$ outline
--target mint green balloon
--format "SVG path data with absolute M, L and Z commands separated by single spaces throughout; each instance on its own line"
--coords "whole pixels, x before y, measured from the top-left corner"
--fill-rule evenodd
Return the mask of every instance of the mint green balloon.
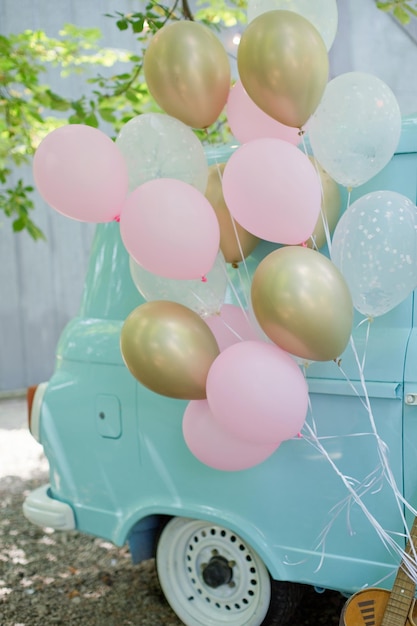
M 354 188 L 373 178 L 391 159 L 398 145 L 401 129 L 401 113 L 396 97 L 388 85 L 374 75 L 360 72 L 349 72 L 338 76 L 327 84 L 321 102 L 308 123 L 309 137 L 313 154 L 327 173 L 338 183 L 348 188 Z
M 144 113 L 133 118 L 122 127 L 116 139 L 116 144 L 124 157 L 128 168 L 129 184 L 129 192 L 144 183 L 157 178 L 171 178 L 180 180 L 193 186 L 203 193 L 206 189 L 208 178 L 208 164 L 202 144 L 193 131 L 189 127 L 179 120 L 163 113 Z
M 355 309 L 369 317 L 377 317 L 389 311 L 402 302 L 417 286 L 417 208 L 410 199 L 398 193 L 389 191 L 376 191 L 360 197 L 348 208 L 339 221 L 335 229 L 331 249 L 331 259 L 343 275 L 349 287 Z

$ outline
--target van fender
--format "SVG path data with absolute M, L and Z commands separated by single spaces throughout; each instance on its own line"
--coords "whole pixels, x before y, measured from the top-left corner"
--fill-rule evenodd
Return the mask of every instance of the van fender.
M 113 540 L 116 545 L 124 545 L 134 529 L 140 527 L 142 522 L 147 526 L 147 518 L 155 520 L 155 516 L 168 518 L 175 517 L 182 517 L 207 521 L 226 528 L 234 532 L 254 550 L 263 561 L 271 576 L 276 580 L 287 580 L 288 576 L 284 562 L 285 555 L 282 555 L 282 560 L 276 557 L 276 552 L 268 542 L 266 537 L 259 528 L 242 517 L 235 514 L 231 511 L 219 510 L 202 506 L 188 506 L 184 502 L 179 506 L 158 506 L 154 504 L 142 507 L 139 511 L 133 512 L 122 520 L 116 529 Z

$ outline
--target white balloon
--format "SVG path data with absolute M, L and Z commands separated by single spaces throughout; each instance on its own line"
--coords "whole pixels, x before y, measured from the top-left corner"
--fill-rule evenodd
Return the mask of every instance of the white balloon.
M 183 280 L 166 278 L 154 274 L 145 269 L 130 256 L 130 273 L 137 289 L 147 301 L 166 300 L 184 305 L 203 317 L 213 315 L 219 312 L 224 302 L 228 280 L 226 264 L 223 254 L 219 252 L 213 266 L 206 276 L 206 280 L 199 279 Z
M 208 165 L 202 144 L 192 130 L 186 125 L 177 119 L 162 113 L 146 113 L 134 117 L 122 127 L 116 139 L 116 144 L 123 155 L 127 164 L 129 179 L 129 192 L 146 182 L 158 178 L 171 178 L 180 180 L 193 186 L 203 193 L 206 189 L 208 177 Z
M 248 0 L 247 11 L 247 17 L 248 23 L 258 16 L 268 11 L 275 10 L 283 10 L 292 11 L 299 14 L 311 22 L 319 32 L 323 39 L 327 49 L 329 51 L 334 41 L 336 35 L 338 23 L 338 12 L 336 0 Z
M 350 289 L 355 308 L 366 316 L 375 317 L 385 314 L 404 300 L 417 287 L 417 207 L 410 199 L 396 192 L 382 190 L 369 193 L 361 197 L 348 207 L 336 226 L 332 244 L 331 259 L 343 274 Z
M 309 139 L 314 156 L 328 174 L 338 183 L 348 188 L 357 187 L 374 177 L 391 159 L 398 145 L 401 131 L 401 112 L 397 99 L 388 85 L 374 75 L 360 72 L 348 72 L 338 76 L 328 83 L 319 106 L 310 119 L 308 125 Z

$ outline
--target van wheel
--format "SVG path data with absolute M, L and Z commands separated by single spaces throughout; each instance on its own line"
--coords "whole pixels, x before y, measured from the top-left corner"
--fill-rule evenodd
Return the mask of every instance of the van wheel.
M 171 519 L 161 532 L 156 553 L 156 566 L 161 588 L 170 606 L 186 626 L 208 626 L 226 624 L 230 626 L 257 626 L 272 624 L 284 625 L 296 608 L 296 598 L 299 585 L 272 581 L 266 568 L 259 556 L 237 535 L 228 529 L 204 521 L 177 517 Z

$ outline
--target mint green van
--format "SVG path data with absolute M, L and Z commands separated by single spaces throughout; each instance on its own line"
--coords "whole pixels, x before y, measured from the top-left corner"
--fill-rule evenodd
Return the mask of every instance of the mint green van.
M 182 435 L 181 423 L 186 402 L 157 395 L 135 380 L 123 362 L 119 344 L 121 328 L 128 314 L 143 301 L 131 280 L 128 255 L 120 239 L 118 223 L 97 226 L 79 314 L 66 327 L 57 346 L 56 369 L 49 381 L 37 387 L 31 409 L 31 433 L 42 445 L 50 466 L 49 482 L 29 495 L 24 502 L 24 513 L 33 523 L 64 530 L 73 529 L 107 539 L 120 547 L 128 542 L 134 563 L 155 557 L 162 590 L 176 614 L 187 626 L 258 626 L 269 623 L 285 625 L 304 584 L 350 594 L 369 584 L 391 588 L 399 564 L 398 559 L 383 543 L 362 508 L 355 503 L 333 464 L 351 480 L 367 510 L 404 547 L 402 516 L 393 493 L 383 475 L 379 475 L 380 459 L 374 435 L 370 432 L 369 415 L 363 404 L 357 366 L 349 346 L 341 357 L 348 382 L 334 362 L 312 363 L 307 370 L 312 419 L 328 456 L 323 455 L 305 436 L 284 442 L 272 456 L 256 467 L 236 472 L 220 472 L 199 462 L 188 449 Z M 413 293 L 403 303 L 373 322 L 367 347 L 365 375 L 378 433 L 386 446 L 391 470 L 402 496 L 415 507 L 417 502 L 417 302 Z M 355 190 L 356 198 L 368 190 L 386 189 L 400 192 L 416 203 L 417 189 L 417 120 L 405 120 L 399 149 L 387 167 L 364 187 Z M 366 343 L 366 325 L 355 324 L 354 339 L 360 352 Z M 261 243 L 247 262 L 253 269 L 271 248 Z M 403 511 L 411 523 L 409 511 Z

